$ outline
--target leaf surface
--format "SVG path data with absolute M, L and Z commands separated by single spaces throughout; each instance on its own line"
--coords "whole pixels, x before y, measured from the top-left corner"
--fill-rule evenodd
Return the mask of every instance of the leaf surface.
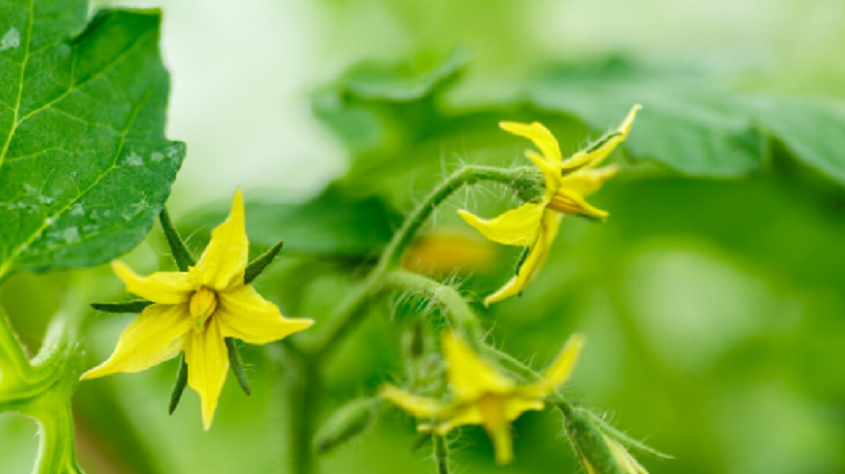
M 54 267 L 85 266 L 104 262 L 134 247 L 150 229 L 168 194 L 186 153 L 183 143 L 167 141 L 164 132 L 170 78 L 162 62 L 158 46 L 160 15 L 157 11 L 101 10 L 88 22 L 86 0 L 1 0 L 0 5 L 0 209 L 0 277 L 20 269 L 41 271 Z

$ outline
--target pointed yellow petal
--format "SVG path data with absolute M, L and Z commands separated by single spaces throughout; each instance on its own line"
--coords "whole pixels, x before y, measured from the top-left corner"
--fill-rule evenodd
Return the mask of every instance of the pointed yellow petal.
M 191 282 L 188 273 L 178 272 L 157 272 L 145 277 L 139 276 L 127 265 L 119 261 L 112 261 L 113 272 L 126 284 L 126 291 L 156 303 L 172 305 L 187 302 L 195 288 Z
M 547 394 L 559 387 L 567 383 L 576 365 L 581 352 L 586 341 L 586 337 L 580 333 L 576 333 L 570 336 L 560 353 L 553 363 L 544 371 L 544 379 L 542 384 L 547 390 Z
M 526 124 L 514 122 L 500 122 L 500 128 L 512 134 L 526 138 L 532 141 L 542 153 L 548 161 L 560 162 L 561 158 L 561 154 L 557 140 L 551 132 L 544 126 L 537 122 Z
M 488 307 L 491 303 L 500 301 L 508 297 L 519 294 L 533 280 L 546 258 L 560 226 L 561 215 L 551 210 L 547 210 L 543 213 L 539 235 L 530 248 L 526 257 L 515 276 L 496 292 L 486 298 L 484 303 Z
M 565 187 L 561 187 L 549 203 L 548 208 L 561 213 L 582 215 L 593 218 L 602 220 L 606 220 L 609 215 L 607 211 L 601 210 L 591 205 L 578 193 L 571 189 Z
M 437 418 L 445 408 L 435 400 L 431 398 L 417 396 L 399 388 L 388 384 L 381 389 L 381 396 L 385 398 L 403 410 L 407 412 L 416 418 Z
M 201 403 L 203 426 L 206 431 L 210 429 L 220 394 L 224 384 L 229 366 L 228 352 L 216 318 L 212 316 L 204 331 L 192 331 L 184 348 L 188 370 L 188 384 L 201 396 Z
M 492 219 L 486 219 L 480 218 L 465 210 L 458 210 L 459 215 L 469 224 L 477 229 L 489 240 L 506 245 L 519 246 L 529 246 L 535 241 L 545 207 L 544 203 L 526 203 L 519 207 L 508 211 Z
M 535 398 L 507 397 L 504 402 L 505 416 L 508 422 L 514 421 L 526 411 L 540 411 L 545 408 L 545 404 L 543 400 Z
M 264 344 L 282 339 L 293 333 L 301 331 L 313 325 L 314 321 L 310 319 L 289 319 L 284 317 L 277 306 L 261 297 L 252 285 L 247 285 L 228 291 L 218 293 L 219 305 L 214 317 L 218 319 L 222 335 L 239 339 L 251 344 Z
M 496 369 L 477 354 L 459 337 L 454 334 L 448 334 L 443 341 L 443 350 L 447 363 L 447 377 L 456 399 L 460 401 L 472 401 L 486 393 L 500 393 L 509 391 L 513 385 L 509 379 L 501 375 Z
M 619 169 L 617 165 L 612 165 L 596 169 L 587 169 L 574 173 L 563 178 L 561 182 L 561 187 L 571 190 L 584 197 L 588 196 L 593 194 L 601 188 L 605 181 L 616 175 Z
M 623 446 L 613 439 L 606 436 L 603 437 L 608 447 L 610 452 L 620 469 L 625 474 L 648 474 L 644 467 L 637 462 L 628 452 Z
M 479 400 L 478 405 L 483 418 L 483 426 L 490 437 L 493 443 L 497 464 L 503 465 L 512 461 L 513 457 L 512 437 L 509 424 L 506 417 L 505 400 L 501 397 L 493 395 L 486 395 Z
M 245 230 L 244 206 L 242 193 L 239 188 L 235 194 L 230 213 L 226 221 L 212 231 L 210 242 L 193 270 L 200 284 L 218 291 L 222 291 L 243 284 L 244 273 L 248 262 L 248 248 L 249 244 Z
M 597 148 L 588 152 L 586 157 L 579 157 L 579 160 L 585 160 L 590 162 L 587 166 L 592 167 L 598 166 L 616 147 L 619 144 L 625 140 L 629 134 L 632 125 L 638 111 L 642 108 L 641 105 L 635 105 L 629 112 L 625 119 L 616 130 L 617 135 L 612 137 L 603 143 Z M 567 168 L 569 161 L 575 158 L 574 157 L 564 163 L 564 168 Z
M 114 352 L 106 362 L 82 375 L 81 380 L 96 378 L 116 373 L 134 373 L 142 371 L 178 355 L 191 327 L 191 320 L 188 313 L 187 304 L 171 305 L 154 304 L 144 309 L 123 332 L 120 337 Z

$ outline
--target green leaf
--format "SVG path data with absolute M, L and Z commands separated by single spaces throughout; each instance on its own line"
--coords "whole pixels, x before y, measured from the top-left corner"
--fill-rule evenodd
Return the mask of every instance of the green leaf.
M 657 66 L 622 57 L 548 67 L 535 76 L 513 81 L 500 81 L 490 86 L 446 89 L 454 84 L 453 76 L 442 76 L 439 84 L 429 84 L 430 89 L 440 93 L 438 101 L 431 94 L 412 101 L 389 101 L 389 94 L 351 95 L 336 108 L 314 106 L 318 116 L 349 143 L 354 161 L 349 175 L 343 183 L 351 187 L 363 180 L 382 182 L 409 175 L 409 171 L 426 167 L 426 172 L 441 161 L 454 162 L 453 153 L 475 162 L 490 156 L 506 157 L 504 143 L 495 122 L 502 120 L 543 121 L 557 135 L 565 154 L 583 146 L 587 140 L 616 127 L 635 103 L 644 105 L 623 148 L 629 161 L 656 163 L 683 175 L 716 178 L 736 178 L 769 170 L 768 141 L 772 139 L 782 143 L 798 161 L 841 184 L 845 184 L 845 159 L 840 151 L 845 149 L 845 105 L 831 101 L 789 98 L 748 92 L 739 93 L 720 86 L 719 79 L 672 67 Z M 360 91 L 364 77 L 352 74 L 347 89 Z M 374 90 L 381 90 L 380 81 L 375 79 Z M 458 68 L 462 65 L 445 61 L 445 65 Z M 579 120 L 589 130 L 578 130 Z
M 87 6 L 86 0 L 0 0 L 0 161 L 0 276 L 22 269 L 41 271 L 54 267 L 85 266 L 104 262 L 134 247 L 148 232 L 168 195 L 186 152 L 182 143 L 168 141 L 163 135 L 170 79 L 162 63 L 158 46 L 160 15 L 157 11 L 100 10 L 86 26 Z
M 560 67 L 542 75 L 525 88 L 525 99 L 540 110 L 571 115 L 581 119 L 591 130 L 603 132 L 618 125 L 633 105 L 640 103 L 643 107 L 624 146 L 631 160 L 657 162 L 686 175 L 713 177 L 736 177 L 759 171 L 762 167 L 762 135 L 754 127 L 752 118 L 734 96 L 716 89 L 708 83 L 684 74 L 648 67 L 616 57 L 604 63 Z
M 307 202 L 294 204 L 253 201 L 246 201 L 247 232 L 251 243 L 269 247 L 284 239 L 285 254 L 312 255 L 338 257 L 360 257 L 376 255 L 388 242 L 401 217 L 380 199 L 374 197 L 364 198 L 354 198 L 334 188 L 330 188 Z M 192 240 L 198 244 L 208 240 L 210 230 L 226 218 L 228 208 L 222 204 L 210 211 L 187 214 L 180 222 L 183 227 L 183 235 L 192 235 Z

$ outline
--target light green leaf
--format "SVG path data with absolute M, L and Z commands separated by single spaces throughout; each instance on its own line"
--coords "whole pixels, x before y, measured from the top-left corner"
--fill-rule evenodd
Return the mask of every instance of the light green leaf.
M 22 269 L 41 271 L 52 267 L 85 266 L 106 261 L 132 248 L 146 235 L 166 199 L 186 152 L 182 143 L 168 141 L 163 135 L 169 89 L 169 76 L 162 63 L 158 46 L 160 15 L 157 11 L 101 10 L 86 24 L 88 6 L 86 0 L 0 0 L 0 167 L 0 276 Z
M 495 125 L 498 120 L 540 120 L 550 126 L 567 154 L 586 142 L 586 132 L 574 142 L 568 139 L 574 129 L 572 119 L 578 120 L 594 133 L 591 138 L 616 127 L 634 103 L 644 105 L 623 148 L 629 161 L 656 163 L 685 176 L 717 178 L 736 178 L 766 171 L 769 167 L 767 142 L 772 139 L 783 143 L 796 160 L 845 186 L 845 105 L 831 101 L 789 98 L 750 92 L 741 93 L 718 87 L 719 80 L 688 71 L 647 64 L 618 56 L 603 60 L 553 66 L 534 76 L 517 81 L 502 81 L 486 88 L 465 87 L 447 90 L 456 74 L 442 77 L 440 85 L 429 84 L 432 91 L 447 92 L 439 97 L 426 96 L 416 101 L 386 101 L 386 94 L 370 98 L 353 95 L 335 109 L 321 108 L 319 117 L 348 141 L 354 159 L 348 184 L 376 175 L 384 182 L 408 175 L 409 171 L 438 162 L 450 154 L 500 156 L 501 133 Z M 363 78 L 357 75 L 354 88 L 361 89 Z M 447 60 L 444 65 L 459 66 Z

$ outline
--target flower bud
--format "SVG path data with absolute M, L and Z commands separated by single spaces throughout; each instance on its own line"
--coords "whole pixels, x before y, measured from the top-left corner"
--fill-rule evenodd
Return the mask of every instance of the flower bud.
M 377 398 L 366 397 L 353 400 L 335 411 L 320 428 L 314 437 L 313 446 L 318 453 L 323 454 L 348 441 L 363 432 L 375 419 L 381 400 Z

